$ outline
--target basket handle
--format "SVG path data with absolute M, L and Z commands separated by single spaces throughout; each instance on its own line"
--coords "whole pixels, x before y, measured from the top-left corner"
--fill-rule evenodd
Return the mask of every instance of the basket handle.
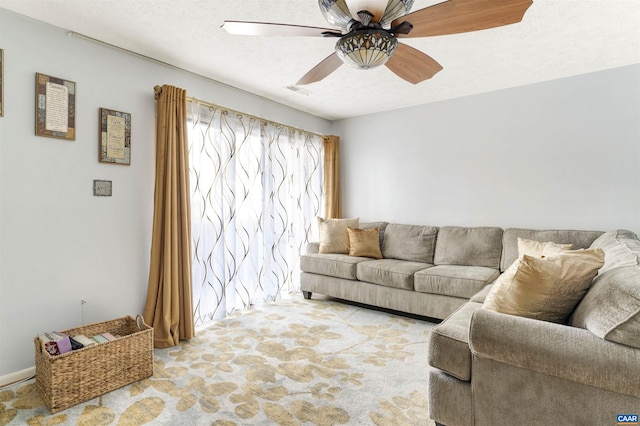
M 39 337 L 35 337 L 34 340 L 35 347 L 36 351 L 36 354 L 39 355 L 43 353 L 43 349 L 42 346 L 43 346 Z
M 136 318 L 136 321 L 139 329 L 143 329 L 145 327 L 149 327 L 144 321 L 144 319 L 142 315 L 138 314 Z

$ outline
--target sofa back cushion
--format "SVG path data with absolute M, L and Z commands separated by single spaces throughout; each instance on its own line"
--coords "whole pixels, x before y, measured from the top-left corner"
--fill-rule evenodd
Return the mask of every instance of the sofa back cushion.
M 526 239 L 544 242 L 550 241 L 559 244 L 572 244 L 573 249 L 589 248 L 595 239 L 599 237 L 603 232 L 599 231 L 571 230 L 538 230 L 515 228 L 509 228 L 504 231 L 502 245 L 502 255 L 500 263 L 500 270 L 505 271 L 518 257 L 518 237 Z
M 518 237 L 518 250 L 519 258 L 526 254 L 526 255 L 534 257 L 541 257 L 555 255 L 573 249 L 572 244 L 558 244 L 549 241 L 543 242 Z
M 388 224 L 385 231 L 382 252 L 384 258 L 390 258 L 432 264 L 434 255 L 435 244 L 438 228 L 429 226 L 394 224 Z
M 596 335 L 607 340 L 638 348 L 640 348 L 640 266 L 629 266 L 610 269 L 598 275 L 590 289 L 575 310 L 570 320 L 572 326 L 584 328 Z
M 434 260 L 434 265 L 455 265 L 478 266 L 493 268 L 498 269 L 502 250 L 502 239 L 503 229 L 496 227 L 467 227 L 447 226 L 439 228 L 436 244 Z
M 359 227 L 359 228 L 364 229 L 369 229 L 378 228 L 379 236 L 379 244 L 381 249 L 383 245 L 385 231 L 388 224 L 388 222 L 380 221 L 378 222 L 360 222 Z

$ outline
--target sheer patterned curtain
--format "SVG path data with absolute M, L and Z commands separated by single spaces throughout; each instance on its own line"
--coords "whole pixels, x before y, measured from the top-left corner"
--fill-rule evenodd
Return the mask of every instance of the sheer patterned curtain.
M 193 298 L 195 324 L 223 317 L 234 310 L 278 299 L 299 288 L 299 255 L 315 236 L 311 235 L 316 216 L 322 216 L 324 206 L 323 185 L 323 171 L 324 151 L 322 137 L 191 100 L 188 105 L 188 129 L 191 182 Z

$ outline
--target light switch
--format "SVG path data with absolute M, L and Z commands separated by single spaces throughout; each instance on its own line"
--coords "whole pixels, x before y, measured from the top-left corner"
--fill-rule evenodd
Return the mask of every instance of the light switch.
M 93 180 L 93 192 L 94 196 L 112 196 L 112 181 L 104 180 Z

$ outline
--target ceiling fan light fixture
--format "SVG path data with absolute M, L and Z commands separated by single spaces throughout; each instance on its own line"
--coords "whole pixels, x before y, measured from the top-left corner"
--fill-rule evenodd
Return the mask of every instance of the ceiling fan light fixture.
M 412 5 L 413 7 L 414 0 L 390 0 L 386 8 L 380 23 L 383 27 L 387 27 L 391 25 L 392 21 L 400 17 L 405 15 L 410 12 Z
M 350 33 L 340 38 L 336 44 L 336 52 L 343 62 L 351 66 L 361 69 L 366 69 L 385 64 L 392 55 L 398 44 L 397 39 L 387 31 L 376 29 L 365 29 Z
M 325 19 L 330 23 L 344 30 L 348 29 L 349 24 L 353 19 L 345 0 L 318 0 L 319 7 Z
M 348 7 L 351 12 L 352 17 L 356 20 L 358 20 L 358 13 L 361 11 L 366 10 L 372 15 L 371 22 L 378 23 L 382 17 L 387 6 L 388 6 L 389 0 L 345 0 Z

